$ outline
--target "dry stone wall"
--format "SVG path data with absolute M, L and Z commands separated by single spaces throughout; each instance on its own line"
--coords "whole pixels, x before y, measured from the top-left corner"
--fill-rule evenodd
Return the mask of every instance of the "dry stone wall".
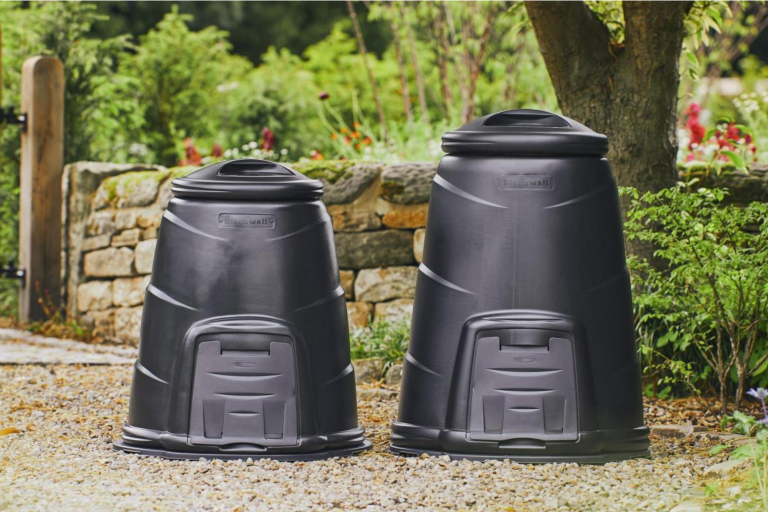
M 149 281 L 160 221 L 170 197 L 171 180 L 194 169 L 167 169 L 156 166 L 79 162 L 66 167 L 64 183 L 63 273 L 65 302 L 68 314 L 93 327 L 104 336 L 129 343 L 138 342 L 144 291 Z M 341 283 L 345 292 L 351 328 L 362 328 L 378 317 L 394 321 L 411 315 L 418 265 L 421 261 L 431 182 L 437 167 L 436 163 L 411 163 L 392 165 L 339 162 L 313 162 L 294 166 L 300 171 L 325 183 L 324 197 L 334 228 Z

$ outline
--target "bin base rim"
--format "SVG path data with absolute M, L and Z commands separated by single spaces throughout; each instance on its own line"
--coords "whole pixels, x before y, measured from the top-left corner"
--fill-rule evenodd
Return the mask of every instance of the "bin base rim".
M 418 456 L 424 454 L 437 457 L 447 456 L 453 461 L 468 460 L 473 461 L 496 460 L 506 460 L 526 464 L 565 463 L 588 464 L 604 464 L 638 458 L 651 458 L 650 450 L 638 452 L 612 453 L 589 455 L 545 456 L 531 456 L 508 454 L 503 455 L 471 454 L 398 447 L 390 444 L 390 452 L 397 455 L 406 456 Z
M 425 454 L 433 456 L 448 456 L 453 460 L 510 460 L 522 463 L 571 463 L 600 464 L 637 458 L 650 458 L 649 428 L 645 426 L 627 429 L 615 430 L 580 431 L 576 441 L 545 442 L 541 445 L 525 447 L 515 446 L 500 446 L 498 442 L 493 442 L 473 440 L 468 437 L 468 432 L 421 426 L 395 421 L 392 425 L 392 440 L 389 450 L 394 453 L 407 456 Z
M 323 460 L 336 457 L 347 457 L 371 449 L 373 444 L 368 440 L 364 440 L 359 444 L 354 446 L 332 449 L 309 453 L 248 453 L 194 452 L 186 452 L 169 450 L 161 448 L 151 448 L 132 445 L 121 439 L 113 443 L 113 450 L 149 456 L 155 456 L 175 460 L 183 460 L 216 459 L 223 460 L 270 459 L 280 461 L 306 461 Z
M 199 444 L 190 442 L 188 435 L 137 427 L 127 423 L 123 426 L 121 438 L 113 443 L 113 450 L 139 454 L 158 456 L 171 459 L 221 459 L 225 460 L 268 459 L 291 461 L 308 460 L 316 460 L 349 455 L 371 448 L 371 443 L 364 438 L 364 429 L 359 426 L 355 428 L 326 434 L 318 434 L 298 437 L 296 444 L 288 445 L 277 444 L 263 445 L 243 443 L 241 447 L 230 445 Z

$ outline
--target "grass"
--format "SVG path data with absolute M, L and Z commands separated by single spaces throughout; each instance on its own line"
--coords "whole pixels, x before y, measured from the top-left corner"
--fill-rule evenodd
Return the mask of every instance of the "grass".
M 385 320 L 376 320 L 369 327 L 355 331 L 351 337 L 351 354 L 353 359 L 382 358 L 385 370 L 393 364 L 401 363 L 407 350 L 410 336 L 410 318 L 394 322 L 389 322 Z

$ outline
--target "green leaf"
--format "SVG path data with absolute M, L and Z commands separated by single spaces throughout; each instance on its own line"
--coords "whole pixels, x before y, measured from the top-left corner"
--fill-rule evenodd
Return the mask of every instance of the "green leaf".
M 709 454 L 711 455 L 715 455 L 721 452 L 729 447 L 729 446 L 724 444 L 720 444 L 710 449 Z
M 755 138 L 755 133 L 752 129 L 745 125 L 741 124 L 736 124 L 735 127 L 745 134 L 749 135 L 754 138 Z
M 691 66 L 698 67 L 699 63 L 697 58 L 694 52 L 688 52 L 687 51 L 686 56 Z
M 727 157 L 738 169 L 744 169 L 745 165 L 743 158 L 738 154 L 732 151 L 724 150 L 720 152 Z

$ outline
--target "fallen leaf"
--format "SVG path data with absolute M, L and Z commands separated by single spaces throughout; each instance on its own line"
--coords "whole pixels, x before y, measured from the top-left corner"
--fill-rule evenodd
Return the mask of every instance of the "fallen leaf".
M 14 427 L 8 427 L 1 430 L 0 431 L 0 436 L 3 436 L 13 434 L 18 434 L 22 432 L 18 429 Z

